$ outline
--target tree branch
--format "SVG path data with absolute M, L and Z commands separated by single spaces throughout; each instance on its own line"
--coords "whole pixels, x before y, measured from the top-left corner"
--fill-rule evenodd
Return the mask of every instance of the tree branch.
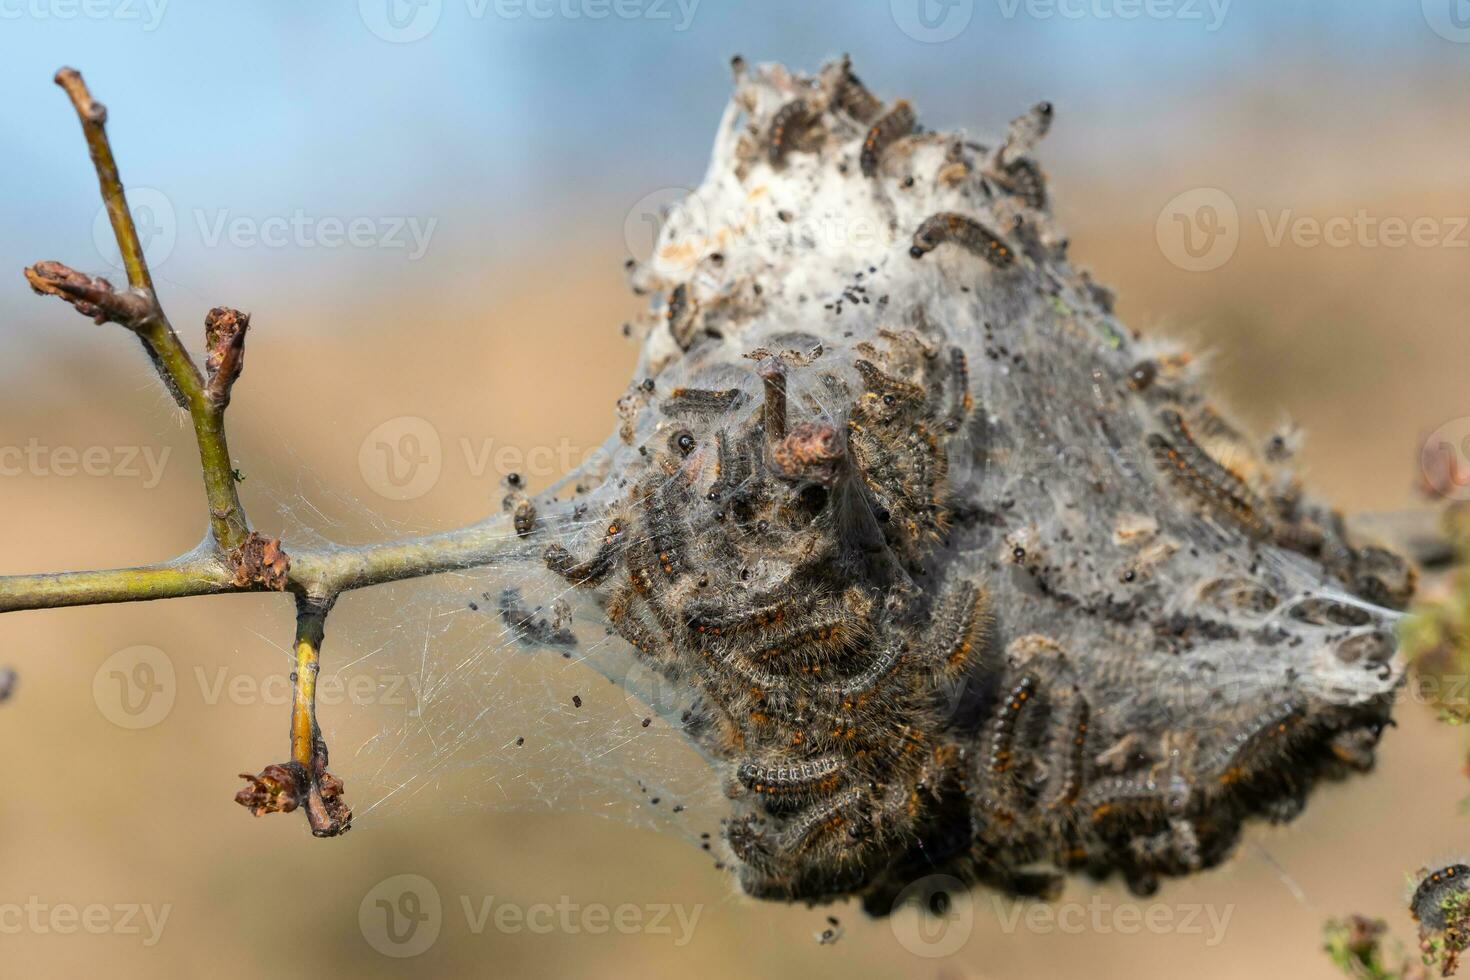
M 333 600 L 322 602 L 298 597 L 298 621 L 296 643 L 296 666 L 292 674 L 294 692 L 291 729 L 292 761 L 305 775 L 306 789 L 305 800 L 308 822 L 315 837 L 337 836 L 350 828 L 351 811 L 342 799 L 343 787 L 342 781 L 327 771 L 328 753 L 316 719 L 315 707 L 316 681 L 319 671 L 319 654 L 324 641 L 326 620 Z
M 232 374 L 227 374 L 222 398 L 207 391 L 205 381 L 160 307 L 106 131 L 106 107 L 93 99 L 79 72 L 65 67 L 55 75 L 55 82 L 66 91 L 79 117 L 130 285 L 127 293 L 117 294 L 106 280 L 90 278 L 58 262 L 42 262 L 25 271 L 28 280 L 37 291 L 60 296 L 100 323 L 111 319 L 136 333 L 176 402 L 190 413 L 200 454 L 213 538 L 222 551 L 239 547 L 247 538 L 249 527 L 237 493 L 223 422 L 224 405 L 228 403 L 228 387 L 238 375 L 247 316 L 229 311 L 241 325 L 231 339 L 234 349 Z
M 292 552 L 283 589 L 321 602 L 352 590 L 453 571 L 539 558 L 543 546 L 520 539 L 509 516 L 497 515 L 489 520 L 450 532 L 364 546 L 336 546 Z M 235 592 L 278 591 L 282 588 L 262 580 L 239 584 L 235 568 L 207 549 L 203 548 L 164 563 L 106 570 L 0 576 L 0 614 L 28 610 L 144 601 Z
M 485 521 L 449 532 L 367 546 L 332 548 L 294 553 L 289 588 L 321 600 L 348 591 L 387 583 L 465 569 L 539 558 L 544 546 L 520 540 L 508 515 L 497 515 Z
M 105 129 L 107 107 L 93 99 L 79 72 L 65 66 L 56 73 L 54 81 L 65 90 L 78 115 L 99 182 L 101 192 L 124 263 L 130 285 L 136 288 L 152 290 L 152 283 L 143 250 L 128 206 L 118 170 Z
M 238 591 L 234 585 L 232 573 L 214 556 L 194 553 L 162 564 L 105 570 L 38 574 L 0 577 L 0 613 L 39 609 L 131 602 Z
M 203 375 L 172 328 L 159 303 L 105 129 L 106 107 L 94 100 L 78 72 L 63 68 L 54 79 L 68 94 L 80 120 L 128 279 L 128 288 L 119 291 L 105 278 L 86 275 L 58 262 L 40 262 L 24 271 L 35 292 L 61 298 L 98 323 L 114 322 L 137 334 L 177 403 L 189 412 L 196 436 L 209 511 L 208 533 L 199 547 L 170 561 L 131 568 L 0 577 L 0 613 L 28 610 L 241 592 L 292 591 L 298 602 L 290 761 L 265 767 L 235 799 L 258 815 L 304 808 L 314 836 L 337 836 L 350 826 L 351 812 L 342 799 L 342 781 L 327 771 L 327 748 L 316 719 L 315 696 L 327 616 L 341 592 L 389 582 L 539 555 L 539 547 L 521 540 L 529 531 L 504 514 L 458 531 L 355 548 L 332 546 L 289 554 L 280 542 L 251 529 L 238 496 L 223 416 L 242 371 L 249 315 L 223 306 L 211 310 L 205 321 L 206 352 Z

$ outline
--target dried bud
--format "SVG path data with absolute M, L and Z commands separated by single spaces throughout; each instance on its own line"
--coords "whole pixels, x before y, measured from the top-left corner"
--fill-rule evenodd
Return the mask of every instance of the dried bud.
M 208 312 L 205 321 L 206 353 L 205 363 L 208 379 L 208 388 L 211 399 L 222 407 L 228 403 L 231 389 L 243 369 L 243 354 L 245 337 L 250 321 L 249 315 L 229 308 L 219 307 Z
M 150 306 L 142 297 L 130 292 L 118 293 L 106 278 L 88 276 L 56 261 L 42 261 L 24 270 L 27 281 L 37 294 L 57 296 L 72 304 L 80 313 L 91 318 L 99 324 L 112 320 L 134 329 L 149 314 Z
M 239 775 L 250 784 L 236 794 L 235 801 L 250 810 L 256 816 L 277 812 L 288 813 L 298 808 L 307 795 L 309 782 L 304 767 L 295 761 L 283 764 L 273 764 L 266 767 L 259 776 L 243 773 Z
M 290 563 L 289 556 L 282 549 L 280 539 L 268 539 L 253 530 L 242 544 L 230 552 L 228 559 L 234 570 L 233 584 L 238 588 L 246 588 L 252 585 L 261 585 L 270 590 L 281 591 L 285 589 Z
M 314 837 L 334 837 L 346 832 L 351 826 L 352 811 L 343 798 L 345 788 L 342 779 L 322 768 L 316 783 L 310 790 L 308 804 L 308 820 Z

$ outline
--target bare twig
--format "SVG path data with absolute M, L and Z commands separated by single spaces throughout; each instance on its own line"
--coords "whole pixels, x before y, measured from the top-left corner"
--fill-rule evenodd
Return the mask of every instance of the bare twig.
M 284 589 L 319 599 L 349 591 L 407 579 L 537 557 L 542 547 L 520 541 L 509 516 L 497 515 L 488 521 L 446 533 L 358 547 L 332 547 L 293 552 Z M 73 606 L 121 603 L 235 592 L 254 592 L 277 588 L 262 581 L 236 583 L 236 573 L 220 556 L 203 549 L 160 564 L 103 570 L 10 576 L 0 576 L 0 613 Z
M 38 293 L 60 297 L 97 323 L 114 322 L 137 334 L 177 403 L 188 410 L 197 438 L 209 512 L 208 533 L 200 547 L 167 562 L 120 569 L 0 577 L 0 612 L 241 592 L 292 591 L 298 605 L 290 761 L 265 767 L 235 799 L 257 814 L 305 809 L 314 836 L 337 836 L 350 826 L 351 812 L 343 800 L 343 782 L 327 770 L 327 750 L 315 714 L 315 691 L 327 615 L 341 592 L 388 582 L 538 555 L 539 547 L 520 540 L 509 516 L 499 516 L 459 531 L 356 548 L 332 547 L 288 553 L 281 541 L 251 529 L 238 497 L 223 417 L 242 369 L 249 315 L 222 306 L 211 310 L 205 321 L 205 373 L 201 373 L 172 328 L 159 303 L 105 131 L 106 109 L 94 100 L 78 72 L 63 68 L 54 79 L 70 96 L 84 132 L 128 278 L 127 290 L 57 262 L 40 262 L 26 270 L 26 279 Z
M 141 296 L 129 292 L 117 293 L 107 279 L 89 276 L 71 269 L 59 262 L 43 261 L 25 270 L 26 279 L 38 294 L 57 296 L 73 304 L 80 313 L 93 318 L 96 323 L 115 322 L 131 328 L 143 323 L 150 312 L 149 304 Z
M 93 99 L 79 72 L 65 66 L 56 73 L 54 81 L 64 89 L 71 100 L 81 122 L 88 147 L 99 181 L 101 192 L 122 256 L 130 285 L 136 288 L 152 289 L 152 283 L 141 244 L 129 210 L 118 170 L 105 130 L 107 111 L 104 105 Z
M 320 652 L 324 641 L 326 621 L 334 600 L 321 601 L 298 595 L 294 669 L 291 675 L 293 690 L 290 737 L 291 757 L 287 762 L 270 764 L 258 775 L 240 774 L 248 783 L 234 798 L 257 816 L 303 808 L 314 837 L 336 837 L 350 829 L 352 812 L 343 799 L 344 783 L 327 770 L 328 750 L 316 718 L 316 689 L 320 666 Z
M 89 317 L 117 322 L 138 334 L 164 382 L 179 405 L 189 411 L 196 434 L 209 507 L 211 531 L 218 546 L 226 550 L 238 547 L 248 535 L 248 525 L 238 497 L 223 422 L 229 379 L 224 400 L 209 397 L 203 377 L 169 323 L 157 299 L 141 242 L 131 215 L 105 127 L 107 112 L 103 105 L 93 99 L 79 72 L 63 67 L 54 79 L 68 94 L 79 117 L 98 178 L 101 193 L 126 270 L 130 288 L 126 294 L 116 294 L 105 280 L 91 280 L 57 262 L 40 263 L 25 272 L 34 289 L 64 297 Z M 243 344 L 243 325 L 232 343 Z M 237 349 L 233 362 L 238 365 L 240 354 Z
M 75 606 L 118 603 L 214 594 L 239 590 L 233 585 L 233 575 L 214 554 L 195 552 L 161 564 L 126 568 L 0 577 L 0 613 Z

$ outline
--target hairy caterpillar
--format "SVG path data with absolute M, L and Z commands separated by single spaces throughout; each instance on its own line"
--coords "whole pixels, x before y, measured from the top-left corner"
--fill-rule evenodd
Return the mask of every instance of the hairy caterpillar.
M 864 177 L 875 177 L 884 152 L 896 141 L 914 130 L 916 119 L 912 106 L 906 101 L 900 99 L 891 109 L 876 120 L 869 129 L 862 143 L 859 166 Z
M 979 256 L 999 268 L 1006 268 L 1015 262 L 1014 254 L 1004 241 L 973 218 L 952 212 L 941 212 L 925 220 L 915 233 L 910 253 L 913 258 L 920 258 L 940 245 L 948 242 L 956 244 Z

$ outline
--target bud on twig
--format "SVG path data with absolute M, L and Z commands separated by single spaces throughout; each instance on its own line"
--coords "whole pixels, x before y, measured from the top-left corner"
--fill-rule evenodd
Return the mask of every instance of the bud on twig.
M 284 591 L 290 566 L 290 558 L 282 548 L 280 539 L 268 539 L 253 530 L 243 543 L 228 554 L 228 560 L 234 571 L 234 585 L 238 588 L 245 588 L 257 584 L 274 591 Z
M 100 277 L 91 277 L 56 261 L 43 261 L 25 269 L 26 279 L 37 294 L 57 296 L 72 304 L 78 312 L 93 319 L 98 324 L 111 321 L 136 330 L 151 312 L 152 305 L 141 296 L 130 292 L 117 293 L 109 281 Z
M 218 307 L 211 310 L 205 318 L 206 355 L 205 362 L 207 377 L 206 393 L 213 404 L 221 409 L 228 405 L 233 385 L 243 370 L 244 340 L 250 321 L 249 315 L 230 308 Z
M 259 776 L 243 773 L 239 775 L 250 784 L 236 794 L 235 801 L 250 810 L 256 817 L 271 813 L 288 813 L 297 809 L 307 794 L 309 781 L 304 767 L 293 761 L 283 764 L 273 764 L 266 767 Z

